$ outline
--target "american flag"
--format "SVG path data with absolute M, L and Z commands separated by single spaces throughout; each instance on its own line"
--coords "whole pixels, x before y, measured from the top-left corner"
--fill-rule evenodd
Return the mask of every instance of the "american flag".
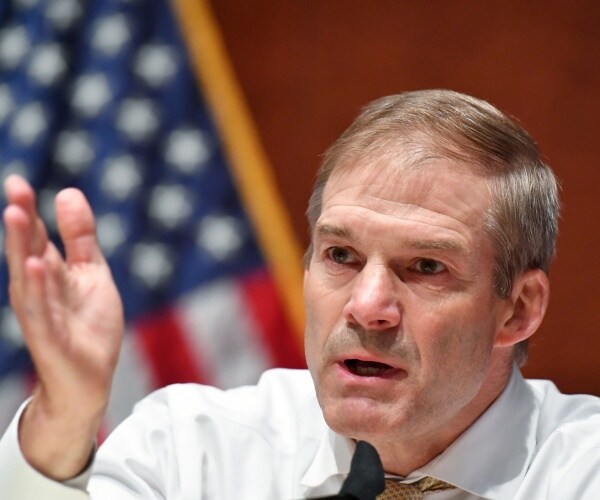
M 162 0 L 5 0 L 0 1 L 0 181 L 13 172 L 24 176 L 37 188 L 39 209 L 54 240 L 58 242 L 52 200 L 59 189 L 73 185 L 83 190 L 97 214 L 97 234 L 123 298 L 128 325 L 106 421 L 106 430 L 110 430 L 130 412 L 134 402 L 156 388 L 170 383 L 196 381 L 225 388 L 255 382 L 262 371 L 271 366 L 303 367 L 297 323 L 290 314 L 256 228 L 247 211 L 251 198 L 240 196 L 227 152 L 204 88 L 196 78 L 175 11 L 175 2 Z M 15 318 L 8 305 L 6 264 L 0 266 L 0 432 L 5 427 L 32 385 L 32 368 Z M 292 259 L 288 266 L 302 265 Z

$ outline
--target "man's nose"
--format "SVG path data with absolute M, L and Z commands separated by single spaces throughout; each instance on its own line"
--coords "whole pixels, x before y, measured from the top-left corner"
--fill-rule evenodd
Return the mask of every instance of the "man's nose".
M 367 264 L 355 278 L 355 281 L 350 299 L 345 306 L 343 311 L 345 320 L 350 323 L 359 325 L 366 329 L 373 330 L 384 330 L 398 326 L 401 320 L 401 308 L 398 298 L 397 281 L 398 279 L 392 271 L 379 264 L 375 265 Z

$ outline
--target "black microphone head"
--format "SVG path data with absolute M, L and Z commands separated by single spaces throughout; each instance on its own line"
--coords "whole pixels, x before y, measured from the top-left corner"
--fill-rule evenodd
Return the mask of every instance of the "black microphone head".
M 358 441 L 355 452 L 352 459 L 350 471 L 340 490 L 340 496 L 345 495 L 358 500 L 375 500 L 377 495 L 383 492 L 385 488 L 385 476 L 382 463 L 376 449 L 371 445 L 364 441 Z

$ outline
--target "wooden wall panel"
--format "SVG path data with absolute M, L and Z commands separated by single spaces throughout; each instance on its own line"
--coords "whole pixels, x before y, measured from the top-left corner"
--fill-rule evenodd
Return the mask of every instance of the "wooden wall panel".
M 399 91 L 421 88 L 449 88 L 485 98 L 515 117 L 531 132 L 562 181 L 564 207 L 558 258 L 551 272 L 552 296 L 549 314 L 534 340 L 529 363 L 525 371 L 528 376 L 554 379 L 563 391 L 600 393 L 600 286 L 600 176 L 598 166 L 600 99 L 600 4 L 592 0 L 531 2 L 505 1 L 423 1 L 279 0 L 243 1 L 213 0 L 213 5 L 236 70 L 302 242 L 309 240 L 303 215 L 320 154 L 350 122 L 361 106 L 374 98 Z

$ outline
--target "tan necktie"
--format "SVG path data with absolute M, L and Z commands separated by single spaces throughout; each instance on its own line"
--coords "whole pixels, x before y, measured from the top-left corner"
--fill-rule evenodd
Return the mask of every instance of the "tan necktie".
M 424 492 L 445 490 L 455 488 L 455 486 L 432 477 L 428 476 L 416 482 L 408 484 L 402 483 L 392 480 L 386 480 L 386 486 L 384 492 L 377 496 L 377 500 L 424 500 Z

